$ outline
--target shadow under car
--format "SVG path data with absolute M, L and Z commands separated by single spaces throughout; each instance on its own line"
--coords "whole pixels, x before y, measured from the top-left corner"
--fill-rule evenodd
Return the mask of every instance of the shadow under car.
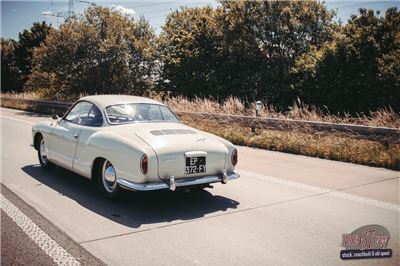
M 113 221 L 130 227 L 137 228 L 144 224 L 149 224 L 165 222 L 169 222 L 177 220 L 189 220 L 203 217 L 207 214 L 230 209 L 236 209 L 239 204 L 237 201 L 221 196 L 212 194 L 206 190 L 194 191 L 190 193 L 178 192 L 171 192 L 167 190 L 144 192 L 129 192 L 123 193 L 121 200 L 114 202 L 108 200 L 102 197 L 91 180 L 85 178 L 60 167 L 55 167 L 50 170 L 44 170 L 38 165 L 28 165 L 21 168 L 25 173 L 40 182 L 40 185 L 45 185 L 58 192 L 60 195 L 68 197 L 78 203 L 82 206 L 96 213 Z

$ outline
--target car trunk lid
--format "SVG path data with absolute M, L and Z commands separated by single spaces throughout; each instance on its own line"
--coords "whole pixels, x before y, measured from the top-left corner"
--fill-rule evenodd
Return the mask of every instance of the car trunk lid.
M 202 134 L 198 131 L 182 125 L 173 128 L 157 129 L 147 129 L 136 132 L 136 135 L 148 144 L 154 150 L 157 155 L 158 163 L 158 170 L 159 178 L 167 180 L 173 175 L 176 179 L 201 176 L 221 174 L 225 166 L 226 160 L 228 153 L 228 149 L 220 142 Z M 187 171 L 188 165 L 193 171 Z

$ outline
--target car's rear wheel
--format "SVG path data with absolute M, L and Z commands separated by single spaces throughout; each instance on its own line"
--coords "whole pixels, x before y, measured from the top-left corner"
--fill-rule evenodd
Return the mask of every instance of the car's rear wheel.
M 46 144 L 42 135 L 41 134 L 38 138 L 37 143 L 38 157 L 40 164 L 43 169 L 48 169 L 54 165 L 48 160 L 48 158 L 46 148 Z
M 107 160 L 103 160 L 98 164 L 97 179 L 100 192 L 107 198 L 112 199 L 116 199 L 120 196 L 121 192 L 121 188 L 119 186 L 117 182 L 117 178 L 116 171 L 114 167 L 111 163 L 111 162 Z

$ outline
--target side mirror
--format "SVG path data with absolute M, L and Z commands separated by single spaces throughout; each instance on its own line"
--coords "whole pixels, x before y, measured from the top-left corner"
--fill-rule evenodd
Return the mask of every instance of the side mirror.
M 54 120 L 58 120 L 59 118 L 57 114 L 53 114 L 52 119 Z

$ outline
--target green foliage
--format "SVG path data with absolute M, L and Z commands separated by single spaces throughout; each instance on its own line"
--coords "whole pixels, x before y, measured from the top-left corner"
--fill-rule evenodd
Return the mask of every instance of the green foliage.
M 49 33 L 53 29 L 44 22 L 36 22 L 31 26 L 30 30 L 25 30 L 21 33 L 19 33 L 19 39 L 15 49 L 16 64 L 17 64 L 23 80 L 25 81 L 28 75 L 30 75 L 32 67 L 31 64 L 32 60 L 32 56 L 35 48 L 39 47 Z
M 17 42 L 11 40 L 9 41 L 4 41 L 4 48 L 2 39 L 2 57 L 1 61 L 2 67 L 2 90 L 7 91 L 21 91 L 27 78 L 31 74 L 32 64 L 32 55 L 35 48 L 39 47 L 51 30 L 53 29 L 44 22 L 35 22 L 29 30 L 25 30 L 19 34 L 19 38 Z M 5 50 L 3 53 L 3 47 Z
M 221 94 L 221 87 L 218 70 L 221 66 L 223 58 L 220 51 L 221 39 L 219 35 L 219 25 L 217 24 L 216 17 L 219 11 L 209 7 L 184 9 L 173 12 L 168 16 L 162 32 L 159 38 L 159 44 L 160 58 L 162 62 L 162 73 L 163 82 L 160 88 L 169 90 L 177 94 L 183 94 L 189 96 L 215 96 Z
M 318 47 L 324 42 L 330 39 L 333 26 L 331 22 L 333 13 L 327 11 L 323 5 L 315 1 L 221 1 L 222 7 L 215 9 L 208 7 L 204 8 L 182 9 L 169 15 L 160 38 L 164 79 L 171 81 L 167 88 L 172 91 L 190 96 L 211 96 L 222 99 L 232 95 L 253 100 L 261 98 L 266 99 L 271 103 L 282 105 L 291 103 L 294 95 L 291 91 L 289 69 L 297 57 L 306 52 L 314 45 Z
M 331 111 L 348 111 L 352 113 L 375 110 L 383 106 L 390 106 L 396 110 L 400 111 L 400 14 L 395 7 L 387 10 L 385 17 L 378 17 L 370 10 L 361 9 L 359 16 L 352 16 L 340 33 L 336 35 L 333 42 L 318 49 L 314 49 L 308 54 L 299 59 L 293 69 L 295 73 L 300 73 L 298 86 L 303 88 L 302 97 L 309 102 L 328 106 Z
M 59 30 L 51 33 L 41 47 L 36 50 L 33 58 L 34 68 L 25 87 L 29 90 L 36 90 L 51 98 L 57 95 L 64 98 L 72 98 L 82 94 L 123 93 L 142 94 L 147 90 L 151 88 L 153 76 L 154 54 L 154 34 L 147 21 L 142 18 L 136 21 L 131 17 L 109 9 L 93 5 L 86 10 L 83 18 L 72 18 L 62 24 Z
M 311 47 L 319 47 L 331 39 L 332 32 L 335 26 L 332 22 L 334 13 L 327 11 L 324 5 L 316 1 L 222 1 L 224 12 L 222 18 L 225 38 L 224 42 L 229 52 L 229 63 L 228 67 L 231 78 L 231 87 L 239 89 L 238 95 L 245 95 L 250 99 L 262 99 L 279 106 L 284 107 L 291 104 L 297 95 L 293 90 L 292 79 L 289 71 L 298 57 L 309 51 Z
M 2 38 L 1 41 L 1 88 L 3 92 L 12 91 L 18 91 L 22 84 L 20 81 L 18 68 L 16 64 L 15 55 L 14 51 L 15 51 L 16 42 L 12 40 L 6 40 Z

